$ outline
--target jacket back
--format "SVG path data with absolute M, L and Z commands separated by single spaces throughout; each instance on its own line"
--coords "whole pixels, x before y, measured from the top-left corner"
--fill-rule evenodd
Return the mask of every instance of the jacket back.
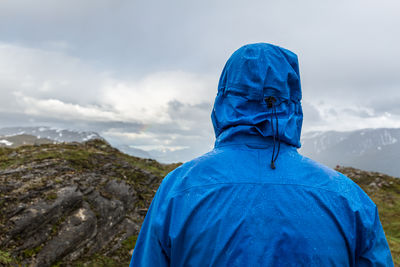
M 142 226 L 132 258 L 131 266 L 393 266 L 389 248 L 380 222 L 376 206 L 364 192 L 347 177 L 298 153 L 302 121 L 300 78 L 297 57 L 294 53 L 273 45 L 261 43 L 244 46 L 236 51 L 226 63 L 219 82 L 218 91 L 211 116 L 216 136 L 215 146 L 212 151 L 181 166 L 165 177 L 154 198 Z M 267 101 L 270 96 L 275 100 L 272 104 Z M 275 162 L 276 169 L 271 168 L 271 161 Z

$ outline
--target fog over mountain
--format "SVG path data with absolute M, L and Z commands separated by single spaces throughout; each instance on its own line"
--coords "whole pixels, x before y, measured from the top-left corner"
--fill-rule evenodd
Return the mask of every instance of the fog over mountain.
M 74 129 L 85 132 L 95 131 L 113 145 L 125 150 L 140 149 L 164 161 L 185 161 L 205 153 L 213 147 L 214 136 L 210 116 L 220 74 L 228 57 L 243 44 L 265 42 L 284 47 L 298 54 L 303 93 L 304 131 L 351 131 L 367 128 L 400 128 L 400 122 L 400 68 L 399 1 L 391 0 L 319 1 L 315 0 L 293 1 L 243 1 L 229 0 L 213 1 L 158 1 L 156 5 L 152 1 L 78 0 L 36 0 L 2 0 L 0 4 L 0 127 L 38 126 L 45 125 L 60 129 Z
M 80 143 L 45 144 L 38 146 L 27 146 L 15 148 L 0 148 L 0 266 L 24 266 L 39 267 L 62 266 L 128 266 L 131 258 L 133 249 L 144 218 L 156 191 L 166 174 L 179 166 L 179 164 L 164 165 L 153 160 L 136 158 L 123 154 L 103 140 L 96 139 Z M 359 169 L 339 167 L 335 169 L 346 175 L 361 187 L 371 198 L 379 209 L 379 214 L 392 254 L 396 266 L 400 266 L 400 242 L 399 238 L 400 208 L 400 180 L 381 173 L 364 171 Z
M 24 144 L 38 144 L 43 143 L 78 142 L 82 142 L 87 141 L 93 139 L 103 139 L 100 135 L 95 132 L 87 132 L 74 130 L 64 129 L 60 129 L 52 127 L 42 126 L 37 127 L 12 127 L 0 128 L 0 146 L 16 146 Z
M 301 139 L 302 146 L 299 152 L 306 156 L 332 167 L 337 165 L 346 166 L 350 166 L 366 170 L 386 173 L 393 176 L 400 177 L 400 166 L 399 162 L 400 156 L 400 128 L 382 128 L 380 129 L 367 129 L 344 132 L 331 131 L 323 132 L 310 132 L 303 135 Z
M 303 133 L 301 138 L 302 146 L 298 151 L 302 154 L 329 166 L 333 168 L 338 165 L 343 166 L 349 166 L 366 170 L 382 172 L 396 177 L 400 177 L 400 165 L 397 163 L 400 158 L 400 128 L 381 128 L 377 129 L 365 129 L 353 131 L 340 132 L 336 131 L 316 131 Z M 92 131 L 87 132 L 83 131 L 71 130 L 40 126 L 41 127 L 18 127 L 0 128 L 0 146 L 14 147 L 23 144 L 59 143 L 60 142 L 82 142 L 93 139 L 102 139 L 108 140 L 97 133 Z M 184 162 L 190 160 L 196 156 L 195 151 L 188 147 L 174 150 L 168 149 L 141 149 L 128 142 L 124 142 L 120 140 L 119 142 L 109 142 L 122 152 L 134 156 L 142 158 L 151 158 L 163 163 L 171 163 Z M 206 145 L 202 149 L 207 150 Z

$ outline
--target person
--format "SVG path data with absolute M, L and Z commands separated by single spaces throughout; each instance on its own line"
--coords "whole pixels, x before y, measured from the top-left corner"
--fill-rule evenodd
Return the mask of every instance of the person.
M 292 51 L 270 44 L 258 43 L 246 45 L 234 52 L 227 62 L 220 77 L 217 94 L 211 116 L 216 136 L 215 146 L 212 151 L 182 165 L 167 175 L 163 180 L 151 204 L 141 229 L 132 257 L 130 266 L 377 266 L 393 266 L 392 258 L 379 217 L 377 207 L 363 191 L 347 177 L 298 153 L 303 116 L 301 104 L 302 97 L 298 61 L 297 57 Z

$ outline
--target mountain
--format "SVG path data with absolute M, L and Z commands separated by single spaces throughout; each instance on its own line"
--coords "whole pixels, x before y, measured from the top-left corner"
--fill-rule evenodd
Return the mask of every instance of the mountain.
M 142 222 L 155 192 L 164 176 L 179 165 L 165 165 L 149 159 L 141 159 L 124 154 L 109 145 L 105 140 L 93 139 L 82 143 L 77 142 L 52 144 L 23 145 L 16 148 L 2 147 L 0 153 L 0 265 L 23 266 L 127 266 Z
M 342 132 L 335 131 L 317 132 L 307 132 L 303 134 L 301 138 L 302 146 L 299 151 L 304 155 L 327 165 L 333 168 L 338 165 L 345 166 L 351 166 L 370 171 L 377 171 L 389 174 L 393 176 L 400 177 L 400 166 L 396 160 L 400 158 L 400 129 L 392 128 L 381 128 L 379 129 L 366 129 L 354 131 Z M 15 147 L 28 144 L 36 145 L 49 143 L 72 142 L 83 142 L 93 139 L 104 139 L 98 133 L 90 131 L 80 131 L 54 128 L 53 127 L 18 127 L 0 128 L 0 147 Z M 200 155 L 194 155 L 192 151 L 199 151 L 199 148 L 191 148 L 185 147 L 173 150 L 168 149 L 160 150 L 153 149 L 148 151 L 137 148 L 129 144 L 121 143 L 112 144 L 122 152 L 136 157 L 154 159 L 164 163 L 183 162 Z
M 31 135 L 23 134 L 18 134 L 20 135 L 4 136 L 5 137 L 0 136 L 0 147 L 12 147 L 14 148 L 23 145 L 34 145 L 45 144 L 53 143 L 57 142 L 46 138 L 39 138 L 35 136 Z
M 161 164 L 154 160 L 137 158 L 123 153 L 109 145 L 105 140 L 93 139 L 85 142 L 27 145 L 23 145 L 16 148 L 0 147 L 0 266 L 128 266 L 138 233 L 152 199 L 163 177 L 180 164 Z M 400 264 L 400 180 L 381 173 L 368 172 L 352 168 L 339 167 L 337 171 L 341 172 L 359 184 L 378 206 L 381 220 L 396 264 Z
M 149 151 L 149 152 L 153 157 L 155 159 L 161 162 L 167 163 L 180 162 L 184 162 L 189 161 L 196 157 L 201 155 L 193 155 L 193 152 L 191 148 L 184 148 L 182 149 L 175 150 L 171 149 L 167 149 L 159 150 L 154 149 Z
M 130 146 L 131 145 L 119 144 L 121 145 L 116 145 L 117 148 L 124 153 L 125 153 L 132 156 L 143 158 L 154 159 L 154 157 L 147 151 Z
M 34 145 L 51 143 L 74 142 L 83 142 L 94 139 L 104 139 L 98 133 L 91 131 L 81 131 L 65 129 L 61 129 L 44 126 L 40 126 L 36 127 L 16 127 L 0 128 L 0 147 L 17 147 L 21 145 Z M 155 158 L 148 152 L 131 146 L 127 144 L 114 144 L 121 151 L 132 156 L 153 159 Z
M 347 132 L 328 131 L 326 132 L 310 132 L 303 134 L 301 139 L 302 143 L 302 148 L 298 151 L 306 156 L 332 167 L 338 165 L 351 166 L 362 169 L 372 171 L 377 171 L 389 174 L 393 176 L 400 177 L 400 164 L 397 163 L 400 158 L 400 129 L 396 128 L 381 128 L 379 129 L 366 129 Z
M 34 136 L 38 139 L 43 139 L 43 138 L 55 141 L 56 142 L 82 142 L 96 138 L 101 139 L 103 138 L 95 132 L 77 131 L 76 130 L 60 129 L 44 126 L 39 126 L 37 127 L 14 127 L 0 128 L 0 141 L 3 145 L 7 145 L 6 141 L 1 142 L 1 140 L 8 140 L 10 137 L 19 135 L 20 136 L 24 135 L 29 136 Z

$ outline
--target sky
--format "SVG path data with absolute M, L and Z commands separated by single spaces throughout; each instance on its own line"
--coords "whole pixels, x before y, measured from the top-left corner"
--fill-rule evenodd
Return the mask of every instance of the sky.
M 219 76 L 226 61 L 233 52 L 244 44 L 259 42 L 274 43 L 298 54 L 302 82 L 304 119 L 303 132 L 332 130 L 345 131 L 365 128 L 400 127 L 400 33 L 399 1 L 393 0 L 318 1 L 314 0 L 253 1 L 221 0 L 186 1 L 68 0 L 1 0 L 0 5 L 0 127 L 21 126 L 45 126 L 92 131 L 96 131 L 114 145 L 122 144 L 164 155 L 165 161 L 185 161 L 206 152 L 212 148 L 215 139 L 210 118 L 211 110 L 216 93 Z

